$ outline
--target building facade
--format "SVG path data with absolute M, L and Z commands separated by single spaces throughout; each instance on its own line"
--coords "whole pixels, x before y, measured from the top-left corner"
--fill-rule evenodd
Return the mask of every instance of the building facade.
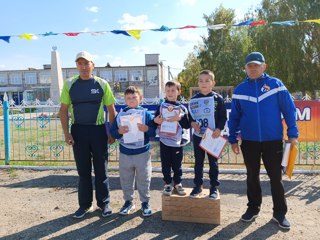
M 93 74 L 107 80 L 109 83 L 114 94 L 117 99 L 123 99 L 123 92 L 129 85 L 136 86 L 141 92 L 144 98 L 162 98 L 165 83 L 164 74 L 164 67 L 159 61 L 159 54 L 145 54 L 145 66 L 123 66 L 113 67 L 109 66 L 101 67 L 95 67 Z M 0 71 L 0 99 L 2 102 L 5 91 L 9 98 L 14 100 L 16 104 L 20 104 L 22 100 L 29 101 L 27 102 L 34 101 L 37 99 L 43 102 L 50 98 L 50 88 L 53 80 L 51 68 L 51 64 L 43 65 L 43 69 L 38 69 L 30 68 L 26 70 L 14 70 Z M 78 74 L 77 67 L 72 68 L 62 68 L 63 79 L 66 79 Z

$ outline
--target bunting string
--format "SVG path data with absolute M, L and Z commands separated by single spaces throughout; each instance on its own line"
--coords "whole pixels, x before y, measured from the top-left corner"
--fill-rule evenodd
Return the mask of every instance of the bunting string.
M 123 35 L 128 37 L 132 37 L 138 40 L 141 39 L 141 33 L 146 31 L 167 32 L 174 30 L 192 29 L 201 28 L 206 28 L 212 30 L 220 30 L 228 26 L 225 24 L 216 24 L 214 25 L 200 26 L 188 25 L 181 27 L 170 27 L 162 25 L 160 28 L 154 29 L 143 29 L 121 30 L 97 31 L 93 32 L 87 31 L 89 32 L 72 32 L 56 33 L 51 31 L 39 34 L 28 33 L 24 33 L 19 35 L 14 35 L 0 36 L 0 40 L 10 43 L 11 38 L 16 37 L 21 39 L 25 39 L 29 41 L 33 40 L 38 38 L 38 36 L 43 37 L 48 37 L 52 36 L 63 35 L 69 37 L 77 37 L 82 34 L 90 34 L 93 36 L 99 36 L 104 35 L 108 33 L 111 33 L 119 35 Z M 313 19 L 301 21 L 295 20 L 281 21 L 271 22 L 272 25 L 276 25 L 291 26 L 299 25 L 299 23 L 313 23 L 320 24 L 320 19 Z M 265 20 L 260 20 L 256 21 L 252 18 L 252 19 L 231 25 L 235 27 L 248 26 L 255 26 L 267 24 Z

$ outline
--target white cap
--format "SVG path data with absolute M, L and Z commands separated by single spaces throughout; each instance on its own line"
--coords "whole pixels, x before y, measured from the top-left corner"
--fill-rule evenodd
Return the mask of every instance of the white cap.
M 79 52 L 76 56 L 76 60 L 75 60 L 76 62 L 81 58 L 85 59 L 90 62 L 90 61 L 93 62 L 93 58 L 91 54 L 85 51 L 83 51 Z

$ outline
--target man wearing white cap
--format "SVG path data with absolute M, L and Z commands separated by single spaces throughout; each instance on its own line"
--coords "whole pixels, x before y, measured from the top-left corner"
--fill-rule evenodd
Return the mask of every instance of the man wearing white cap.
M 242 215 L 241 220 L 247 222 L 253 221 L 259 214 L 260 208 L 262 201 L 262 196 L 259 176 L 261 157 L 270 180 L 273 204 L 273 220 L 277 222 L 279 226 L 284 229 L 290 229 L 290 224 L 285 216 L 287 212 L 287 204 L 285 199 L 282 178 L 281 164 L 283 151 L 283 134 L 282 115 L 286 123 L 288 141 L 292 144 L 297 144 L 298 130 L 296 122 L 296 109 L 290 94 L 287 89 L 280 80 L 265 73 L 266 65 L 264 56 L 259 52 L 252 52 L 246 58 L 246 63 L 245 67 L 247 75 L 246 80 L 239 84 L 236 88 L 233 94 L 231 112 L 229 116 L 229 141 L 235 154 L 239 154 L 238 135 L 239 129 L 241 136 L 241 149 L 246 167 L 247 171 L 247 187 L 248 207 L 246 212 Z
M 73 151 L 79 177 L 78 194 L 79 209 L 74 213 L 73 217 L 79 219 L 84 217 L 88 212 L 92 211 L 93 193 L 92 178 L 91 174 L 93 165 L 95 176 L 95 185 L 97 205 L 102 211 L 102 216 L 106 217 L 112 214 L 112 210 L 110 209 L 109 184 L 107 173 L 108 150 L 107 143 L 111 144 L 115 141 L 111 136 L 107 136 L 105 121 L 104 105 L 108 108 L 109 122 L 112 123 L 115 117 L 115 109 L 114 104 L 116 100 L 107 81 L 98 77 L 92 75 L 94 65 L 92 56 L 89 52 L 82 51 L 77 54 L 75 60 L 79 75 L 66 80 L 63 87 L 60 100 L 61 104 L 59 115 L 65 138 L 66 143 L 73 146 Z M 71 115 L 71 130 L 69 133 L 69 111 Z

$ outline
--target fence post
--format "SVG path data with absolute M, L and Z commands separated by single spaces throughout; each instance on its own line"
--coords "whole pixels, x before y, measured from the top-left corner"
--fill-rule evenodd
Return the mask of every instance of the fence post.
M 3 107 L 4 125 L 4 136 L 5 154 L 5 164 L 8 165 L 9 165 L 10 159 L 10 132 L 9 115 L 9 103 L 7 94 L 5 92 L 3 100 Z

